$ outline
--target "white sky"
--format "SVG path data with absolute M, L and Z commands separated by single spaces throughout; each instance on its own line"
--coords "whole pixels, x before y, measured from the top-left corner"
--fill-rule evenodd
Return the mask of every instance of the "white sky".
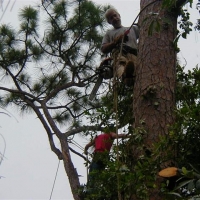
M 51 152 L 46 134 L 41 124 L 34 115 L 19 116 L 16 110 L 9 109 L 13 116 L 9 117 L 5 115 L 0 114 L 0 152 L 2 153 L 5 147 L 3 136 L 6 142 L 6 146 L 5 157 L 0 166 L 0 176 L 4 176 L 0 180 L 0 199 L 25 199 L 23 200 L 40 199 L 45 200 L 50 198 L 52 188 L 58 164 L 58 160 L 54 153 Z M 181 39 L 179 45 L 181 52 L 178 57 L 185 63 L 184 58 L 187 60 L 187 69 L 191 68 L 200 63 L 200 52 L 199 48 L 200 40 L 200 34 L 194 31 L 188 38 L 187 40 Z M 123 25 L 129 27 L 139 12 L 140 4 L 140 0 L 109 0 L 109 3 L 117 9 L 121 15 Z M 51 199 L 56 200 L 64 199 L 67 200 L 73 200 L 65 171 L 61 160 L 55 185 Z M 14 0 L 10 0 L 7 10 L 4 16 L 2 18 L 3 11 L 0 9 L 0 23 L 11 23 L 15 28 L 18 23 L 17 16 L 19 9 L 30 3 L 35 4 L 39 0 L 17 0 L 12 8 Z M 84 176 L 80 179 L 81 183 L 86 183 L 86 171 L 83 160 L 77 156 L 73 156 L 74 162 L 79 174 Z M 197 18 L 200 18 L 197 9 L 192 9 L 192 20 L 195 24 Z M 95 2 L 101 4 L 107 4 L 107 1 L 103 0 L 92 0 Z M 4 11 L 9 0 L 3 0 L 3 8 Z M 88 142 L 82 138 L 78 138 L 81 140 L 81 145 L 83 146 Z M 196 0 L 193 7 L 195 8 Z

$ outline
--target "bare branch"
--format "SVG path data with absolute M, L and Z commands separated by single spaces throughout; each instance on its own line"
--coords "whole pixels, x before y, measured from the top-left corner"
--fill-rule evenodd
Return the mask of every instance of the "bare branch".
M 85 87 L 85 84 L 84 83 L 80 83 L 70 82 L 68 83 L 67 83 L 56 88 L 51 92 L 52 93 L 48 95 L 45 99 L 46 102 L 53 97 L 59 92 L 64 89 L 75 86 L 80 87 Z
M 81 157 L 86 161 L 88 162 L 87 158 L 80 153 L 74 150 L 73 148 L 69 147 L 70 151 L 71 151 L 75 154 Z

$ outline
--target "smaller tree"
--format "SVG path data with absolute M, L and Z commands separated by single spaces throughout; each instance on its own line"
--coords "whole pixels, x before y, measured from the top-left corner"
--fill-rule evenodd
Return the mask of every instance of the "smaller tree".
M 41 9 L 42 17 L 45 21 L 44 30 L 40 36 L 39 31 L 39 17 L 37 9 L 30 7 L 26 7 L 20 11 L 20 27 L 18 31 L 7 25 L 0 25 L 0 74 L 1 78 L 0 89 L 0 103 L 2 107 L 16 105 L 20 112 L 27 113 L 34 112 L 42 124 L 48 137 L 51 150 L 57 155 L 58 159 L 63 160 L 65 169 L 68 176 L 73 195 L 76 200 L 80 199 L 78 192 L 80 186 L 78 174 L 74 165 L 71 159 L 70 149 L 75 153 L 82 155 L 69 146 L 72 137 L 79 133 L 84 133 L 93 130 L 101 130 L 101 124 L 87 125 L 87 120 L 84 114 L 101 106 L 97 103 L 92 103 L 87 99 L 97 75 L 94 71 L 97 65 L 95 61 L 100 59 L 100 48 L 102 36 L 101 30 L 104 28 L 104 12 L 106 7 L 97 6 L 93 2 L 89 1 L 78 2 L 78 1 L 53 0 L 42 2 Z M 60 140 L 60 146 L 56 145 L 55 140 Z M 73 8 L 72 12 L 68 11 Z M 86 159 L 83 155 L 82 158 Z

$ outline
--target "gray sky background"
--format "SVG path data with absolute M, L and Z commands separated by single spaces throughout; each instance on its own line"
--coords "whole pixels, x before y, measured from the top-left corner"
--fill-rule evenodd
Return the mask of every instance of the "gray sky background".
M 28 115 L 20 116 L 15 108 L 7 109 L 9 110 L 11 117 L 0 114 L 0 150 L 1 154 L 5 150 L 4 159 L 0 166 L 0 176 L 3 176 L 0 180 L 0 200 L 11 199 L 22 199 L 26 200 L 37 199 L 41 199 L 45 200 L 50 198 L 54 180 L 59 161 L 53 152 L 51 152 L 46 134 L 41 124 L 34 115 Z M 186 69 L 194 68 L 198 64 L 200 64 L 200 52 L 199 48 L 200 40 L 200 34 L 194 31 L 190 35 L 187 40 L 183 39 L 180 40 L 179 45 L 181 51 L 178 56 L 182 64 L 187 64 Z M 115 7 L 121 14 L 122 24 L 129 27 L 139 12 L 140 4 L 140 0 L 109 0 L 109 3 Z M 56 200 L 64 199 L 67 200 L 73 200 L 65 171 L 64 172 L 62 160 L 60 163 L 55 185 L 51 199 Z M 0 16 L 2 17 L 0 23 L 9 23 L 15 27 L 17 27 L 18 21 L 18 13 L 19 9 L 26 5 L 30 4 L 34 5 L 40 0 L 17 0 L 12 8 L 14 0 L 10 0 L 7 11 L 2 18 L 3 11 L 0 9 Z M 83 159 L 73 155 L 74 162 L 79 174 L 83 176 L 80 180 L 82 184 L 86 182 L 86 170 Z M 197 18 L 200 18 L 199 12 L 195 9 L 196 0 L 191 11 L 191 20 L 195 23 Z M 78 138 L 82 147 L 87 143 L 87 140 L 83 138 Z M 92 0 L 99 4 L 107 4 L 107 1 L 103 0 Z M 8 0 L 3 0 L 3 7 L 5 10 Z M 3 139 L 2 136 L 4 137 L 6 143 L 6 147 Z

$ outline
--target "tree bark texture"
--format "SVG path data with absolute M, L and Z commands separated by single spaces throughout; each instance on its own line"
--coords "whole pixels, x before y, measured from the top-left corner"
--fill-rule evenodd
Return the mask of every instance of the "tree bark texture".
M 148 0 L 140 0 L 141 10 L 145 8 L 141 13 L 139 20 L 140 34 L 139 44 L 138 48 L 139 52 L 138 57 L 138 61 L 135 72 L 136 78 L 134 88 L 133 110 L 135 122 L 134 123 L 134 128 L 141 128 L 148 132 L 144 141 L 144 146 L 151 151 L 152 144 L 159 141 L 159 136 L 168 135 L 169 131 L 169 126 L 173 124 L 174 120 L 174 116 L 173 114 L 175 107 L 175 90 L 176 68 L 176 54 L 173 42 L 176 36 L 177 26 L 177 17 L 171 13 L 164 9 L 161 9 L 161 5 L 162 1 Z M 149 33 L 150 25 L 154 20 L 154 24 L 160 24 L 160 30 L 158 31 L 153 30 L 152 36 Z M 148 198 L 151 200 L 160 200 L 163 198 L 158 196 L 159 190 L 155 191 L 152 191 L 152 195 Z
M 80 184 L 77 171 L 76 168 L 74 168 L 73 162 L 72 162 L 69 150 L 68 141 L 67 143 L 66 139 L 61 139 L 61 145 L 63 157 L 64 167 L 68 177 L 71 188 L 72 193 L 74 198 L 74 200 L 80 200 L 80 198 L 78 194 L 78 189 L 80 188 Z
M 151 143 L 157 141 L 159 135 L 168 134 L 168 125 L 172 125 L 174 120 L 173 113 L 175 106 L 175 88 L 176 68 L 175 70 L 176 62 L 176 54 L 173 45 L 173 41 L 176 35 L 177 18 L 172 16 L 166 11 L 161 9 L 161 1 L 157 1 L 149 6 L 142 12 L 139 20 L 140 32 L 139 47 L 138 64 L 136 70 L 136 78 L 134 90 L 134 107 L 135 127 L 141 126 L 141 121 L 148 132 L 148 137 L 147 144 L 151 146 Z M 154 32 L 152 36 L 148 34 L 149 26 L 154 17 L 151 13 L 158 13 L 156 17 L 159 21 L 161 28 L 160 32 Z M 152 1 L 141 0 L 141 9 Z M 164 23 L 166 19 L 169 23 Z

